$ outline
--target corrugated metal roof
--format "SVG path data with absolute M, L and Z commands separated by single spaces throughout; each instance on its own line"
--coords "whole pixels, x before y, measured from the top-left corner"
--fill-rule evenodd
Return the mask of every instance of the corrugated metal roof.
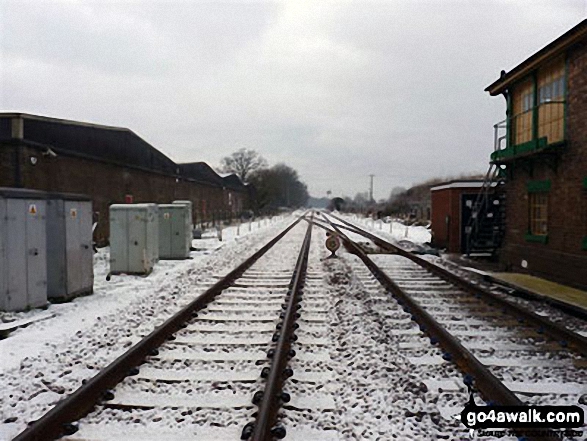
M 204 162 L 194 162 L 192 163 L 186 163 L 178 164 L 180 171 L 181 175 L 187 178 L 205 182 L 212 184 L 217 186 L 224 187 L 224 181 L 209 165 Z
M 239 191 L 243 191 L 247 189 L 240 179 L 236 174 L 231 174 L 226 176 L 222 178 L 224 182 L 226 187 Z

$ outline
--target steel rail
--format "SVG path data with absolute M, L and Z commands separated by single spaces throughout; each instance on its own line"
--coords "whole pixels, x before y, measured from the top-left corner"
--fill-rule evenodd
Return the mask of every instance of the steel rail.
M 488 400 L 497 404 L 507 406 L 526 406 L 523 402 L 508 388 L 485 366 L 448 331 L 422 307 L 394 282 L 371 260 L 361 248 L 340 231 L 336 224 L 329 222 L 333 229 L 337 231 L 348 250 L 359 258 L 386 290 L 390 292 L 406 313 L 411 314 L 412 320 L 418 323 L 422 332 L 430 337 L 431 341 L 436 340 L 445 351 L 443 358 L 454 363 L 465 375 L 464 381 L 465 385 L 474 385 L 481 394 Z M 539 441 L 553 439 L 547 436 L 539 436 L 531 435 L 536 429 L 515 429 L 515 432 L 521 436 L 526 436 L 526 439 Z
M 16 437 L 13 441 L 44 441 L 75 433 L 77 428 L 73 423 L 88 414 L 98 402 L 104 398 L 106 392 L 114 387 L 130 374 L 132 369 L 141 364 L 147 356 L 156 354 L 157 348 L 182 327 L 185 322 L 214 299 L 217 295 L 229 286 L 301 221 L 304 216 L 300 216 L 297 220 L 210 288 L 175 314 L 120 356 L 71 394 L 59 402 L 55 406 Z
M 448 282 L 484 301 L 491 306 L 497 306 L 502 312 L 513 316 L 521 323 L 527 322 L 532 324 L 537 328 L 537 332 L 549 335 L 565 348 L 570 349 L 587 358 L 587 338 L 527 309 L 522 306 L 504 299 L 484 288 L 460 277 L 455 274 L 382 239 L 366 231 L 335 215 L 327 214 L 343 223 L 340 227 L 361 235 L 369 239 L 381 248 L 407 258 Z
M 249 439 L 253 441 L 266 441 L 276 438 L 280 439 L 286 436 L 285 428 L 277 424 L 277 418 L 281 403 L 289 401 L 289 396 L 283 392 L 283 385 L 288 376 L 286 369 L 289 359 L 295 356 L 295 352 L 290 348 L 294 336 L 295 322 L 299 316 L 298 312 L 306 277 L 309 251 L 313 226 L 310 222 L 299 254 L 286 297 L 287 307 L 283 315 L 283 320 L 278 327 L 279 336 L 275 349 L 271 349 L 272 360 L 265 387 L 262 393 L 262 398 L 259 404 L 256 420 L 243 429 L 242 439 Z M 312 213 L 310 219 L 314 218 Z

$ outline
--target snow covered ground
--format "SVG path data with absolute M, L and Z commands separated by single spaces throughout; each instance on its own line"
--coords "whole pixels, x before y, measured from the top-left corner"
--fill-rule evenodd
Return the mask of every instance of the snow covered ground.
M 294 346 L 299 355 L 317 353 L 321 357 L 294 357 L 291 364 L 296 375 L 285 385 L 293 399 L 314 393 L 328 398 L 328 405 L 319 410 L 289 404 L 282 409 L 283 421 L 291 437 L 302 440 L 389 440 L 466 439 L 469 431 L 455 418 L 468 399 L 461 374 L 453 364 L 442 361 L 440 348 L 432 346 L 409 316 L 385 291 L 356 257 L 340 249 L 338 259 L 326 259 L 325 234 L 322 229 L 314 229 L 308 269 L 308 280 L 301 312 L 316 323 L 299 327 L 300 339 Z M 188 261 L 161 261 L 149 277 L 115 276 L 108 283 L 105 278 L 108 268 L 108 249 L 101 250 L 95 257 L 95 294 L 64 304 L 52 305 L 46 310 L 1 315 L 0 319 L 19 319 L 41 314 L 54 316 L 18 330 L 0 342 L 0 386 L 3 395 L 0 404 L 0 440 L 10 439 L 59 400 L 157 326 L 262 246 L 296 218 L 290 215 L 277 221 L 250 225 L 233 226 L 222 230 L 223 241 L 219 242 L 215 231 L 192 243 L 196 250 Z M 202 410 L 184 411 L 178 419 L 161 417 L 156 409 L 137 412 L 108 410 L 102 415 L 90 414 L 90 422 L 105 422 L 104 416 L 112 415 L 121 429 L 117 439 L 125 439 L 125 430 L 133 424 L 154 439 L 192 439 L 189 435 L 208 436 L 217 423 L 234 419 L 228 426 L 239 432 L 241 418 L 251 420 L 251 405 L 219 418 L 203 417 Z M 429 231 L 422 227 L 406 227 L 400 224 L 377 224 L 345 216 L 349 220 L 389 241 L 409 240 L 415 243 L 430 241 Z M 295 260 L 300 247 L 290 246 L 276 257 L 266 256 L 275 263 Z M 215 308 L 240 307 L 238 292 L 226 292 L 225 304 L 210 308 L 209 314 L 219 314 Z M 423 355 L 439 362 L 414 364 L 414 359 Z M 205 379 L 209 368 L 197 370 Z M 258 271 L 249 271 L 253 281 Z M 213 344 L 205 352 L 215 352 Z M 185 436 L 178 438 L 178 428 Z M 190 338 L 206 338 L 204 334 Z
M 0 313 L 0 322 L 42 317 L 49 317 L 18 329 L 0 341 L 0 389 L 2 393 L 0 404 L 0 440 L 9 439 L 24 428 L 26 423 L 41 416 L 50 405 L 77 388 L 83 379 L 91 377 L 140 338 L 145 335 L 194 298 L 204 292 L 215 280 L 213 276 L 224 275 L 253 253 L 294 220 L 296 215 L 252 222 L 250 229 L 248 223 L 223 229 L 221 243 L 215 231 L 204 235 L 204 239 L 192 241 L 197 251 L 191 252 L 189 260 L 160 261 L 148 277 L 121 275 L 106 281 L 108 270 L 108 248 L 101 249 L 95 256 L 94 267 L 95 276 L 94 293 L 63 304 L 51 304 L 46 308 L 17 313 Z

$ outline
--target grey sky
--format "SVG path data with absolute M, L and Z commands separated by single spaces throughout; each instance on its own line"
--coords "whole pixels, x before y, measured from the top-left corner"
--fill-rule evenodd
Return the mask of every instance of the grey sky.
M 433 0 L 252 2 L 248 1 L 94 1 L 32 2 L 0 0 L 0 110 L 23 112 L 128 127 L 176 161 L 205 161 L 214 166 L 226 155 L 241 147 L 257 149 L 270 163 L 285 162 L 297 169 L 313 196 L 324 196 L 327 190 L 352 196 L 368 188 L 369 174 L 375 174 L 375 198 L 387 197 L 393 186 L 407 186 L 431 177 L 486 171 L 488 158 L 493 146 L 492 125 L 505 117 L 504 100 L 500 97 L 491 98 L 482 90 L 499 76 L 585 18 L 585 0 L 503 0 L 455 1 Z

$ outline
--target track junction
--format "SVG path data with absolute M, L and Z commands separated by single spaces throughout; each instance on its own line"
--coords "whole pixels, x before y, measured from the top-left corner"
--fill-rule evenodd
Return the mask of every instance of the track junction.
M 217 274 L 211 286 L 103 368 L 14 439 L 25 440 L 63 439 L 94 441 L 111 439 L 158 440 L 298 439 L 302 440 L 373 439 L 453 439 L 468 436 L 466 427 L 456 418 L 473 394 L 475 401 L 506 405 L 545 404 L 585 404 L 587 369 L 587 339 L 578 332 L 586 323 L 569 316 L 566 327 L 540 316 L 486 287 L 480 286 L 359 228 L 347 219 L 308 211 L 228 274 Z M 327 259 L 324 230 L 340 239 L 347 251 L 339 251 L 340 259 Z M 368 255 L 358 241 L 370 240 L 380 252 Z

